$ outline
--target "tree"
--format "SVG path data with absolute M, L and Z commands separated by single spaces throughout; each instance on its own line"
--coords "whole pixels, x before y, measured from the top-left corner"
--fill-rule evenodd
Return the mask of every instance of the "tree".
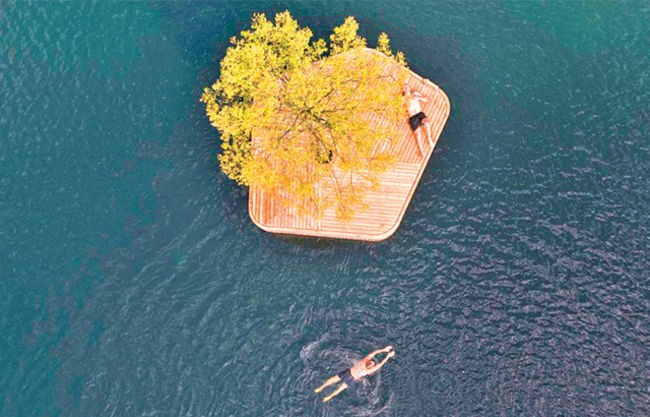
M 253 16 L 251 29 L 242 32 L 240 38 L 233 38 L 221 65 L 220 77 L 211 87 L 205 88 L 202 97 L 209 120 L 220 131 L 222 152 L 218 157 L 222 171 L 240 185 L 254 185 L 279 196 L 289 196 L 303 211 L 316 209 L 320 212 L 334 205 L 339 218 L 350 218 L 356 208 L 363 206 L 363 194 L 377 185 L 377 177 L 394 163 L 389 147 L 378 148 L 377 144 L 392 139 L 404 112 L 400 91 L 403 83 L 399 72 L 386 73 L 386 61 L 393 58 L 386 34 L 380 36 L 380 50 L 384 55 L 364 49 L 367 41 L 357 34 L 358 24 L 351 16 L 332 32 L 329 51 L 323 39 L 311 42 L 312 32 L 307 28 L 301 28 L 287 11 L 276 15 L 273 23 L 262 14 Z
M 346 18 L 344 22 L 341 26 L 334 28 L 333 34 L 330 35 L 331 47 L 331 52 L 333 55 L 347 51 L 356 48 L 366 46 L 366 39 L 360 37 L 357 33 L 359 26 L 354 17 L 351 16 Z
M 407 67 L 406 60 L 404 54 L 400 51 L 397 52 L 397 54 L 393 54 L 390 45 L 390 41 L 388 36 L 384 31 L 379 35 L 376 49 L 381 52 L 387 56 L 394 58 L 401 66 Z

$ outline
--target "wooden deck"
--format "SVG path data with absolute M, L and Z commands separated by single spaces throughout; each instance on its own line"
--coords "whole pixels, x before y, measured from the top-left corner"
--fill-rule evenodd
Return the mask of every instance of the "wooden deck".
M 368 192 L 364 200 L 369 207 L 365 210 L 358 209 L 352 219 L 345 221 L 337 219 L 334 207 L 326 210 L 319 216 L 301 213 L 289 204 L 281 204 L 278 198 L 253 186 L 249 189 L 249 214 L 253 222 L 263 230 L 274 233 L 370 241 L 380 241 L 389 237 L 396 231 L 404 216 L 405 212 L 434 149 L 425 143 L 425 154 L 423 159 L 419 154 L 414 135 L 410 129 L 406 113 L 396 141 L 392 144 L 398 164 L 380 176 L 380 185 L 378 189 Z M 407 81 L 411 88 L 426 96 L 430 100 L 421 107 L 432 122 L 432 137 L 435 147 L 450 113 L 450 103 L 445 93 L 432 82 L 394 64 L 395 68 L 391 70 L 408 72 Z M 319 185 L 324 193 L 332 185 L 325 183 Z

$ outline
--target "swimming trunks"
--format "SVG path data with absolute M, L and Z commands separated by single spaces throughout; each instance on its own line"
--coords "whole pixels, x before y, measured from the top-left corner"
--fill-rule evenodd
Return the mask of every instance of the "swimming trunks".
M 427 117 L 424 112 L 419 112 L 409 118 L 409 123 L 412 130 L 413 131 L 417 130 L 417 128 L 421 126 L 424 119 Z
M 347 369 L 337 374 L 338 377 L 350 388 L 354 385 L 355 385 L 357 381 L 353 378 L 351 374 L 350 369 Z

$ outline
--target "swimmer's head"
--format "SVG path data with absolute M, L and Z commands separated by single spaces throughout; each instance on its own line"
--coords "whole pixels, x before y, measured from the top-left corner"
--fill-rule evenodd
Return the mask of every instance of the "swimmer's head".
M 376 364 L 374 360 L 369 360 L 366 364 L 366 368 L 369 369 L 371 369 L 376 366 Z
M 402 95 L 404 95 L 405 96 L 410 94 L 411 93 L 411 89 L 409 85 L 407 84 L 405 84 L 402 91 Z

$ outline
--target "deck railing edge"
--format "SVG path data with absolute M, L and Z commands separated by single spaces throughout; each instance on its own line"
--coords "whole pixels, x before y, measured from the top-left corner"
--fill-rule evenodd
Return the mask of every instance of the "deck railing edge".
M 441 95 L 445 103 L 445 110 L 444 119 L 441 120 L 441 128 L 439 133 L 435 140 L 433 147 L 428 151 L 426 161 L 421 163 L 415 180 L 402 206 L 394 224 L 385 232 L 372 236 L 377 236 L 377 240 L 372 241 L 382 241 L 387 239 L 395 233 L 399 227 L 411 202 L 413 196 L 419 184 L 424 171 L 428 165 L 431 158 L 448 120 L 451 111 L 449 98 L 445 92 L 436 84 L 430 80 L 420 76 L 411 70 L 407 70 L 410 72 L 422 81 L 430 84 L 436 88 L 436 92 Z

